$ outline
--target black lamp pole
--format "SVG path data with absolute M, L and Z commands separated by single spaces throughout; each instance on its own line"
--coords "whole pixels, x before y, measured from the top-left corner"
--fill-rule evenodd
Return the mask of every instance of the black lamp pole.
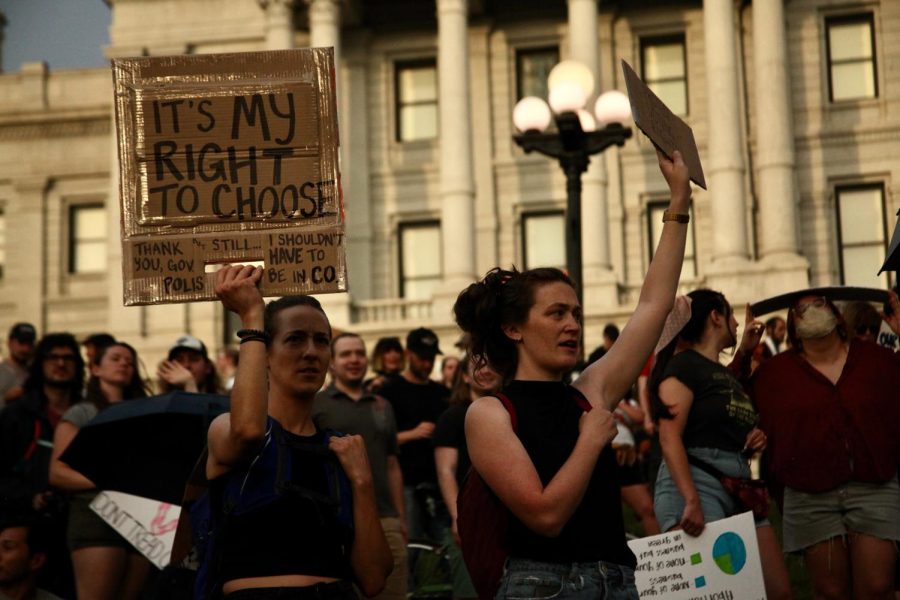
M 558 160 L 566 176 L 567 201 L 566 218 L 566 264 L 569 276 L 574 283 L 579 302 L 583 305 L 582 279 L 583 280 L 581 234 L 581 201 L 582 189 L 581 174 L 585 172 L 590 162 L 590 156 L 601 153 L 613 145 L 622 146 L 632 134 L 632 130 L 617 123 L 611 123 L 601 130 L 585 132 L 576 113 L 572 112 L 565 112 L 556 116 L 557 132 L 546 133 L 530 131 L 513 136 L 514 141 L 527 153 L 534 151 Z

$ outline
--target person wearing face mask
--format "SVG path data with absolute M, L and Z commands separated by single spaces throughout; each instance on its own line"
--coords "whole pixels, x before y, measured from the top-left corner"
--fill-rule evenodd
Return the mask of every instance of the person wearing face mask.
M 900 432 L 900 361 L 890 350 L 849 336 L 839 310 L 830 299 L 812 290 L 793 296 L 786 325 L 792 348 L 764 363 L 750 379 L 750 392 L 761 418 L 760 427 L 768 435 L 769 469 L 768 478 L 783 488 L 783 544 L 785 551 L 802 553 L 817 599 L 892 598 L 896 551 L 895 544 L 900 538 L 900 489 L 897 478 Z M 900 331 L 900 302 L 892 292 L 890 302 L 895 311 L 886 320 L 895 332 Z

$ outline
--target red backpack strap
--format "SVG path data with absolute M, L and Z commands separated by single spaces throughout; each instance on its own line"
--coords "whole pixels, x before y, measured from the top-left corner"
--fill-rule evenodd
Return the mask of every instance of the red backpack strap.
M 569 385 L 568 388 L 577 405 L 585 412 L 591 411 L 593 407 L 581 391 L 577 388 L 573 386 Z
M 34 436 L 31 442 L 26 450 L 24 455 L 24 459 L 26 460 L 30 459 L 36 450 L 41 437 L 42 428 L 41 427 L 41 423 L 39 418 L 35 418 L 34 425 Z
M 504 407 L 510 415 L 511 424 L 513 432 L 517 432 L 517 415 L 513 404 L 510 398 L 503 393 L 498 391 L 493 395 L 500 400 Z

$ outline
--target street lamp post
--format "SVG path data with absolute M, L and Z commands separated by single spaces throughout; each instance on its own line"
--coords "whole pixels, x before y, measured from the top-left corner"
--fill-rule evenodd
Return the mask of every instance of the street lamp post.
M 602 94 L 595 104 L 596 119 L 605 127 L 598 130 L 593 116 L 582 108 L 593 90 L 593 78 L 588 68 L 574 61 L 565 61 L 554 67 L 549 76 L 550 106 L 538 97 L 525 97 L 516 105 L 513 116 L 515 124 L 520 133 L 513 136 L 514 141 L 527 153 L 534 151 L 558 160 L 566 177 L 567 202 L 566 215 L 566 265 L 569 277 L 574 281 L 579 302 L 583 304 L 582 293 L 581 197 L 582 193 L 581 174 L 587 170 L 591 156 L 602 152 L 612 145 L 622 146 L 632 133 L 631 129 L 620 124 L 631 118 L 630 106 L 626 96 L 620 92 L 613 91 Z M 556 131 L 543 133 L 553 117 L 551 107 L 555 115 Z

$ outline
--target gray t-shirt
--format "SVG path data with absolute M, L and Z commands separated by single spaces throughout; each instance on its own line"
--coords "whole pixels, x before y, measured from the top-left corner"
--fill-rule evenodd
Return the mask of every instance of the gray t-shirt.
M 353 400 L 332 385 L 317 394 L 313 410 L 313 418 L 318 428 L 329 429 L 348 434 L 361 435 L 365 443 L 369 461 L 372 468 L 374 485 L 379 513 L 381 517 L 397 517 L 398 513 L 391 498 L 387 472 L 388 456 L 398 455 L 397 431 L 396 422 L 392 406 L 385 399 L 367 393 L 358 401 Z
M 5 403 L 4 397 L 7 393 L 16 386 L 20 386 L 24 384 L 28 376 L 28 370 L 24 368 L 12 363 L 8 360 L 0 361 L 0 409 Z
M 61 420 L 71 423 L 80 429 L 95 417 L 99 412 L 96 406 L 92 402 L 82 401 L 72 406 L 62 415 Z

